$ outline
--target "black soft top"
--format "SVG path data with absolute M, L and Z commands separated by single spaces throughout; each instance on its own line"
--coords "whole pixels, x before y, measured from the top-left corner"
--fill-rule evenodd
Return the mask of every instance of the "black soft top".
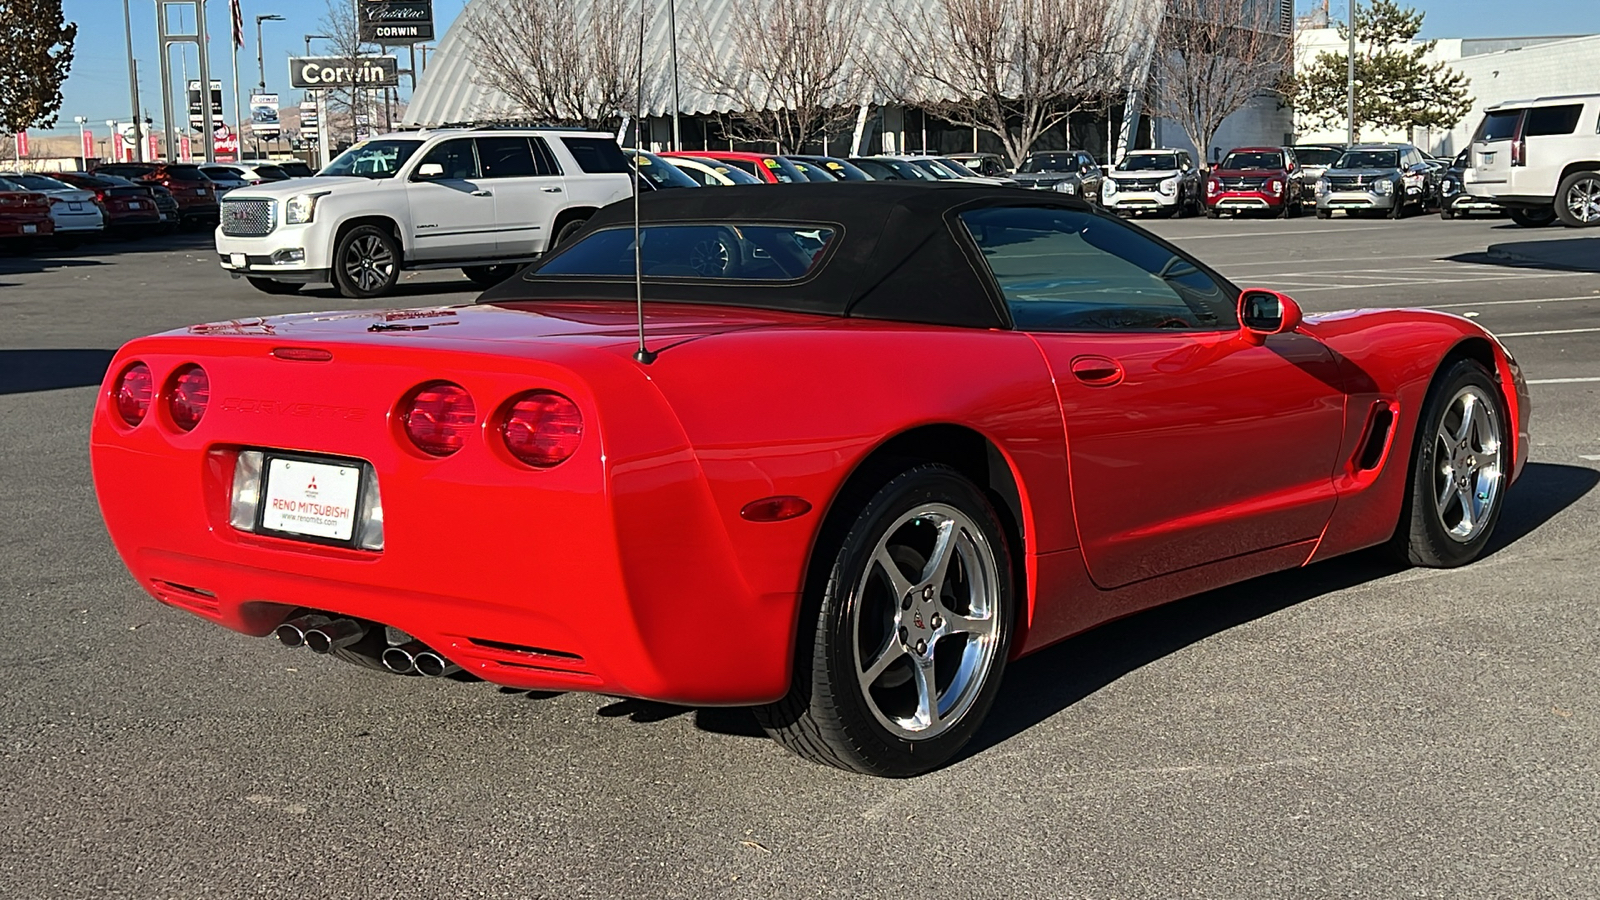
M 1081 201 L 1005 187 L 949 182 L 843 182 L 733 186 L 646 193 L 639 198 L 641 224 L 691 223 L 821 225 L 840 231 L 817 268 L 800 281 L 770 283 L 670 277 L 645 277 L 645 301 L 740 306 L 827 315 L 973 327 L 1010 327 L 1010 318 L 985 263 L 952 215 L 963 210 L 999 205 L 1064 207 L 1088 211 Z M 634 278 L 540 276 L 542 262 L 483 294 L 480 303 L 550 300 L 635 300 Z M 634 205 L 631 197 L 598 211 L 572 244 L 597 231 L 632 226 Z

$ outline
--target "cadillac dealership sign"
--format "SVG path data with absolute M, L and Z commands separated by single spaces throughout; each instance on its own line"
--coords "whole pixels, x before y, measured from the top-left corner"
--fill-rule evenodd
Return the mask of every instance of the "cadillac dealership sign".
M 407 45 L 432 40 L 434 36 L 432 0 L 359 0 L 358 4 L 361 41 L 371 43 Z

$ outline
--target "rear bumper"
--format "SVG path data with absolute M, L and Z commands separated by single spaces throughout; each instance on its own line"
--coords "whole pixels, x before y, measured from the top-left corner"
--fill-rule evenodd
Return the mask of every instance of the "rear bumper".
M 603 440 L 607 427 L 581 385 L 552 371 L 509 375 L 507 360 L 437 359 L 488 410 L 534 385 L 562 390 L 586 408 L 586 450 L 556 468 L 536 472 L 504 459 L 488 441 L 475 441 L 447 460 L 427 458 L 402 443 L 388 412 L 411 384 L 430 380 L 426 372 L 393 373 L 394 358 L 344 366 L 358 351 L 340 345 L 337 407 L 301 401 L 331 396 L 323 366 L 268 361 L 265 351 L 275 343 L 235 339 L 245 360 L 202 357 L 211 378 L 211 407 L 195 432 L 180 433 L 155 409 L 142 425 L 128 429 L 109 408 L 103 387 L 92 428 L 91 459 L 99 503 L 116 548 L 139 585 L 160 601 L 248 635 L 263 636 L 303 608 L 399 628 L 483 680 L 525 690 L 592 691 L 684 704 L 743 705 L 775 701 L 787 691 L 799 591 L 760 595 L 745 580 L 698 464 L 684 450 L 631 452 Z M 237 448 L 284 448 L 364 459 L 376 471 L 383 503 L 386 547 L 377 553 L 238 532 L 228 524 L 227 500 Z M 160 383 L 192 356 L 168 344 L 168 352 L 124 351 L 108 370 L 108 386 L 133 358 L 147 363 Z M 670 440 L 676 426 L 652 414 L 647 404 L 630 407 L 630 423 L 612 422 L 614 433 L 636 427 L 651 440 Z

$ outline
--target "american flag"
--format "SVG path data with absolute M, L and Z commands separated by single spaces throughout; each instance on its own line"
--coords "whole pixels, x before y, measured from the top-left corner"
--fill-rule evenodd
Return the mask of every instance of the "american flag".
M 230 0 L 233 38 L 234 46 L 242 48 L 244 45 L 244 25 L 240 0 Z

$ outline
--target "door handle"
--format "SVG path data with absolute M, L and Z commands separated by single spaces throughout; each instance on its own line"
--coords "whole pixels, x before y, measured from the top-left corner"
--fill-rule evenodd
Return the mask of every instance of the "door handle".
M 488 197 L 492 196 L 492 191 L 486 190 L 477 190 L 470 193 L 475 197 Z
M 542 188 L 543 192 L 552 193 L 559 193 L 563 191 L 563 188 L 559 186 L 551 186 Z
M 1086 385 L 1097 387 L 1107 387 L 1120 383 L 1124 376 L 1124 369 L 1117 361 L 1104 357 L 1088 355 L 1074 358 L 1070 364 L 1070 370 L 1075 378 Z

